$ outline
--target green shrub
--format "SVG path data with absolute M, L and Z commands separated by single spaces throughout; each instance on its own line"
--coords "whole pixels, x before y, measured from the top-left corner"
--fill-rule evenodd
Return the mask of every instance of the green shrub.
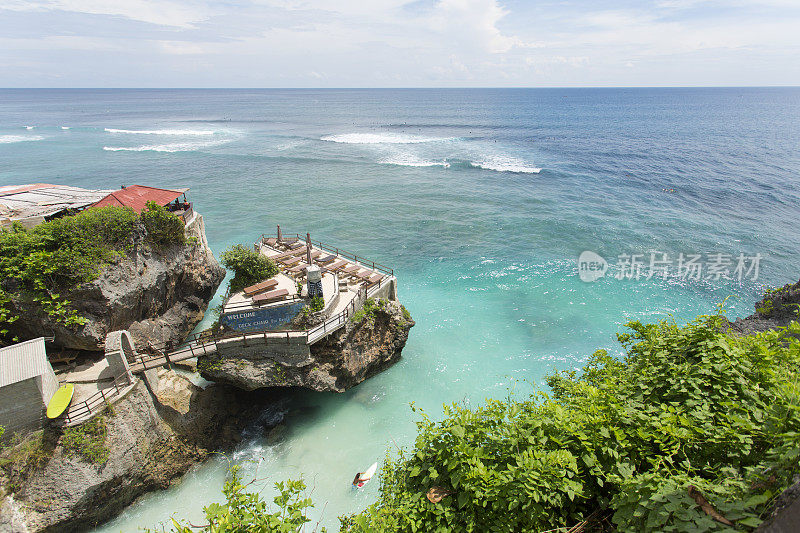
M 131 250 L 138 217 L 131 209 L 110 206 L 102 208 L 86 210 L 76 215 L 64 217 L 40 224 L 29 231 L 16 223 L 10 230 L 0 230 L 0 275 L 4 289 L 0 289 L 0 338 L 9 342 L 9 328 L 20 316 L 11 299 L 29 301 L 58 324 L 76 326 L 86 323 L 61 294 L 98 277 L 103 268 Z
M 318 312 L 323 310 L 325 305 L 323 297 L 316 296 L 310 299 L 310 308 L 311 312 Z
M 368 327 L 373 327 L 376 316 L 376 312 L 385 308 L 386 304 L 386 300 L 376 300 L 373 298 L 367 298 L 362 307 L 351 316 L 351 322 L 355 324 L 360 323 L 365 320 Z
M 105 443 L 107 434 L 107 429 L 104 415 L 100 415 L 87 422 L 77 426 L 70 427 L 65 429 L 60 441 L 61 445 L 67 454 L 79 456 L 93 464 L 100 465 L 104 464 L 108 459 L 110 453 Z
M 224 483 L 223 492 L 226 499 L 226 503 L 212 503 L 204 508 L 206 525 L 200 526 L 190 526 L 179 520 L 172 519 L 173 531 L 180 533 L 191 533 L 197 531 L 213 533 L 234 532 L 258 532 L 295 533 L 311 520 L 306 515 L 306 510 L 313 506 L 311 499 L 302 497 L 307 487 L 301 479 L 275 483 L 275 487 L 280 494 L 273 499 L 276 510 L 271 513 L 267 504 L 257 492 L 247 490 L 251 483 L 244 484 L 238 473 L 239 468 L 235 466 L 231 468 L 231 478 Z M 320 532 L 326 532 L 323 527 Z
M 157 246 L 165 247 L 177 244 L 186 244 L 188 241 L 185 234 L 185 226 L 182 219 L 171 213 L 164 207 L 152 201 L 146 202 L 146 209 L 143 209 L 140 215 L 142 221 L 147 231 L 147 239 L 152 243 Z
M 580 374 L 568 370 L 548 377 L 551 394 L 539 393 L 527 401 L 491 401 L 475 410 L 455 405 L 446 408 L 443 421 L 435 423 L 423 414 L 414 448 L 386 461 L 378 501 L 363 512 L 343 520 L 343 529 L 350 531 L 538 531 L 575 525 L 597 509 L 607 509 L 618 531 L 712 531 L 730 529 L 705 513 L 687 491 L 693 485 L 721 515 L 736 523 L 737 530 L 750 530 L 760 523 L 771 501 L 800 471 L 800 380 L 796 372 L 800 361 L 799 325 L 795 322 L 788 330 L 738 337 L 722 332 L 722 317 L 702 317 L 684 327 L 665 320 L 656 324 L 628 323 L 631 333 L 618 336 L 626 351 L 623 361 L 597 351 Z M 435 505 L 424 496 L 433 485 L 453 492 Z
M 221 263 L 235 274 L 229 283 L 229 293 L 233 294 L 242 290 L 246 287 L 275 276 L 279 271 L 274 262 L 258 252 L 241 244 L 235 244 L 221 254 Z

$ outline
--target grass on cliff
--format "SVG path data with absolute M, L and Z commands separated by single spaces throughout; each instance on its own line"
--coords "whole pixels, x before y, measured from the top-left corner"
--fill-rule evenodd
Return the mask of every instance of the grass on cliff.
M 81 317 L 63 294 L 98 277 L 105 266 L 118 260 L 132 251 L 136 232 L 141 230 L 146 242 L 157 248 L 186 242 L 183 221 L 151 201 L 139 216 L 129 208 L 112 206 L 86 210 L 79 213 L 45 222 L 29 230 L 17 224 L 6 230 L 0 230 L 0 341 L 16 341 L 9 337 L 9 327 L 21 317 L 14 302 L 25 301 L 32 302 L 36 310 L 46 315 L 56 323 L 67 326 L 79 326 L 85 323 L 85 318 Z
M 105 415 L 100 415 L 89 421 L 80 425 L 66 428 L 60 440 L 61 445 L 67 454 L 81 457 L 88 462 L 97 465 L 102 465 L 107 461 L 110 453 L 109 449 L 106 445 L 107 428 Z

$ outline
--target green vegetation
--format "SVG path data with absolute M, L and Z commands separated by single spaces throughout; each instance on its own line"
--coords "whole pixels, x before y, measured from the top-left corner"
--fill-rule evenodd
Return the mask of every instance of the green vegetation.
M 740 531 L 758 526 L 770 502 L 800 470 L 797 459 L 800 455 L 800 381 L 796 373 L 800 359 L 800 342 L 789 333 L 800 333 L 800 326 L 794 323 L 789 330 L 739 337 L 721 333 L 722 317 L 712 315 L 680 327 L 667 320 L 647 326 L 635 321 L 627 325 L 633 332 L 618 336 L 627 352 L 622 362 L 601 351 L 596 352 L 581 373 L 564 372 L 548 377 L 551 394 L 540 393 L 528 401 L 492 401 L 475 410 L 454 405 L 446 409 L 444 420 L 436 423 L 423 414 L 414 448 L 385 464 L 379 501 L 362 513 L 344 520 L 347 531 L 532 531 L 575 525 L 599 508 L 608 514 L 619 531 L 710 531 L 731 529 L 704 512 L 690 493 L 690 485 Z M 447 495 L 438 503 L 429 502 L 425 493 L 436 485 Z
M 382 310 L 386 307 L 386 300 L 370 298 L 367 298 L 362 307 L 352 315 L 351 320 L 352 323 L 357 324 L 366 321 L 366 325 L 370 328 L 374 326 L 377 311 Z
M 187 244 L 188 242 L 185 232 L 184 222 L 178 217 L 170 212 L 164 207 L 152 201 L 146 202 L 146 210 L 142 210 L 140 217 L 143 224 L 147 232 L 147 239 L 157 246 L 168 246 L 176 244 Z
M 44 466 L 51 458 L 58 439 L 58 434 L 52 431 L 38 431 L 23 438 L 16 433 L 5 446 L 0 446 L 0 468 L 7 477 L 8 487 L 0 487 L 0 493 L 5 488 L 13 492 L 20 482 L 27 478 L 32 472 Z
M 325 305 L 323 297 L 316 296 L 310 299 L 310 310 L 313 314 L 313 312 L 318 312 L 323 310 Z
M 305 483 L 301 480 L 274 483 L 279 493 L 273 501 L 278 510 L 270 512 L 267 504 L 257 492 L 246 492 L 247 487 L 254 482 L 243 484 L 237 467 L 232 467 L 230 479 L 225 482 L 223 490 L 227 503 L 215 503 L 208 505 L 204 509 L 207 524 L 202 526 L 192 526 L 173 519 L 173 531 L 181 533 L 190 533 L 194 531 L 214 533 L 232 532 L 243 533 L 260 533 L 264 532 L 287 533 L 294 533 L 311 520 L 306 515 L 306 510 L 313 506 L 311 499 L 303 497 L 306 487 Z
M 567 371 L 548 376 L 549 393 L 539 392 L 527 400 L 491 400 L 475 410 L 456 405 L 446 407 L 442 422 L 435 422 L 423 413 L 414 447 L 387 458 L 382 470 L 379 500 L 363 512 L 341 518 L 342 532 L 468 532 L 563 531 L 593 515 L 605 520 L 604 530 L 677 532 L 750 531 L 760 524 L 773 501 L 800 472 L 800 382 L 797 371 L 800 360 L 800 323 L 786 329 L 739 337 L 724 332 L 722 315 L 701 317 L 684 327 L 667 320 L 645 326 L 637 321 L 626 324 L 632 332 L 617 336 L 626 351 L 622 361 L 598 350 L 581 372 Z M 302 514 L 311 501 L 300 499 L 303 483 L 278 484 L 280 513 L 268 514 L 258 495 L 247 492 L 235 474 L 224 490 L 229 504 L 206 507 L 208 523 L 203 531 L 295 531 L 309 520 Z M 362 320 L 380 305 L 371 300 Z M 190 529 L 176 523 L 179 532 L 187 533 Z
M 403 328 L 405 328 L 409 323 L 412 319 L 410 312 L 402 305 L 401 306 L 402 316 L 403 318 L 399 321 L 398 322 L 398 327 Z
M 16 223 L 10 230 L 0 230 L 0 277 L 2 284 L 0 291 L 0 338 L 4 341 L 17 341 L 9 337 L 10 326 L 20 318 L 19 303 L 33 304 L 33 308 L 46 315 L 57 324 L 76 327 L 86 322 L 62 294 L 97 278 L 105 266 L 118 260 L 132 250 L 137 229 L 141 222 L 147 230 L 146 240 L 157 246 L 184 242 L 182 221 L 159 206 L 150 207 L 139 216 L 129 208 L 109 206 L 89 210 L 40 224 L 29 230 Z
M 230 247 L 221 254 L 221 263 L 235 274 L 229 283 L 229 293 L 233 294 L 240 291 L 244 288 L 275 276 L 279 271 L 274 262 L 256 251 L 241 244 L 237 244 Z
M 92 464 L 101 465 L 107 461 L 109 456 L 109 450 L 105 444 L 107 433 L 107 429 L 105 415 L 100 415 L 89 421 L 80 425 L 71 427 L 65 429 L 60 442 L 66 453 L 79 456 Z

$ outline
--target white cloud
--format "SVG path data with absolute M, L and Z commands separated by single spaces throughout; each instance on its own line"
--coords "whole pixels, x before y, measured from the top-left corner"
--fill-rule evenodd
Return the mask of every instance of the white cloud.
M 662 0 L 633 7 L 622 0 L 523 3 L 509 4 L 499 0 L 263 0 L 0 0 L 0 64 L 13 65 L 0 74 L 0 84 L 13 85 L 31 77 L 31 72 L 49 72 L 77 85 L 158 85 L 172 79 L 179 86 L 234 84 L 265 86 L 316 83 L 334 86 L 407 85 L 526 85 L 669 84 L 732 83 L 728 76 L 741 76 L 741 83 L 800 83 L 800 69 L 795 58 L 800 50 L 800 9 L 788 0 Z M 197 64 L 205 67 L 200 78 Z
M 0 8 L 16 11 L 50 11 L 57 10 L 88 14 L 119 16 L 138 21 L 179 28 L 190 28 L 193 24 L 208 19 L 213 12 L 207 5 L 199 4 L 193 4 L 177 1 L 151 0 L 8 0 L 0 4 Z

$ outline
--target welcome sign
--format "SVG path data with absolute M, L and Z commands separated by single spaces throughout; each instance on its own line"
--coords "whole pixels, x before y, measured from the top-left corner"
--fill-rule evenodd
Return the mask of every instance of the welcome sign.
M 238 313 L 232 313 L 221 316 L 220 320 L 220 324 L 231 328 L 237 331 L 262 331 L 276 329 L 290 322 L 300 311 L 305 305 L 304 301 L 299 301 L 286 305 L 269 307 L 261 309 L 256 309 Z

